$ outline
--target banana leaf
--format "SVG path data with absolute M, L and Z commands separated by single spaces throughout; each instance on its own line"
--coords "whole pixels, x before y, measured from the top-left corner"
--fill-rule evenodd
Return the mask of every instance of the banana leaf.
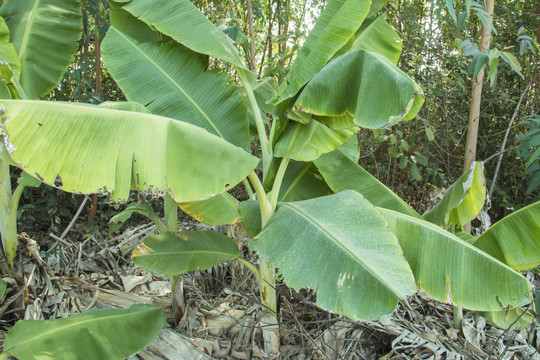
M 365 196 L 370 202 L 376 206 L 386 208 L 419 218 L 421 216 L 398 196 L 359 165 L 346 154 L 346 148 L 341 147 L 332 152 L 323 155 L 314 162 L 326 182 L 335 193 L 347 190 L 353 190 Z
M 195 202 L 178 204 L 180 208 L 195 219 L 203 223 L 210 225 L 220 225 L 233 224 L 240 220 L 239 201 L 228 193 L 223 193 L 207 200 Z
M 395 236 L 388 230 L 387 223 L 378 211 L 361 195 L 353 191 L 345 191 L 338 194 L 297 202 L 281 203 L 274 215 L 250 248 L 257 251 L 260 257 L 276 266 L 289 286 L 298 289 L 308 287 L 317 291 L 317 305 L 323 309 L 346 315 L 356 319 L 371 320 L 392 312 L 396 306 L 398 300 L 415 291 L 414 279 L 410 268 L 405 259 Z
M 92 193 L 103 191 L 111 192 L 111 196 L 116 199 L 127 199 L 130 189 L 163 193 L 168 191 L 178 203 L 204 200 L 230 189 L 248 175 L 258 165 L 258 159 L 218 137 L 190 124 L 168 118 L 137 112 L 114 110 L 99 106 L 58 102 L 10 100 L 2 100 L 8 112 L 3 128 L 7 134 L 8 150 L 13 160 L 28 173 L 50 185 L 55 185 L 69 192 Z
M 274 150 L 274 156 L 279 157 L 287 157 L 297 161 L 308 162 L 319 158 L 322 154 L 330 152 L 337 148 L 349 140 L 359 130 L 357 127 L 340 130 L 333 130 L 322 124 L 317 121 L 312 121 L 308 124 L 304 124 L 293 121 L 290 121 L 276 143 Z
M 424 100 L 422 90 L 410 77 L 381 55 L 364 50 L 359 50 L 348 53 L 333 60 L 324 67 L 306 86 L 301 92 L 292 109 L 295 114 L 301 116 L 300 122 L 307 122 L 311 119 L 302 114 L 314 115 L 328 117 L 350 117 L 353 123 L 361 127 L 373 129 L 391 125 L 414 118 L 419 110 Z
M 517 270 L 528 270 L 540 265 L 540 201 L 524 207 L 505 217 L 493 225 L 474 242 L 475 246 L 503 262 L 509 266 Z
M 109 359 L 125 359 L 145 348 L 160 332 L 164 326 L 166 321 L 163 309 L 149 305 L 136 304 L 127 309 L 117 310 L 103 310 L 90 312 L 61 319 L 39 321 L 31 320 L 19 320 L 5 338 L 3 350 L 13 356 L 21 360 L 45 359 L 66 360 Z
M 248 151 L 250 142 L 248 127 L 249 123 L 245 101 L 234 85 L 228 83 L 228 76 L 215 71 L 206 71 L 208 64 L 207 58 L 171 41 L 164 44 L 137 40 L 142 37 L 141 32 L 151 31 L 145 24 L 122 10 L 115 10 L 113 14 L 113 22 L 102 44 L 103 59 L 109 70 L 129 100 L 145 105 L 151 113 L 184 121 L 198 126 Z M 116 28 L 116 23 L 120 24 L 122 31 Z
M 52 90 L 61 79 L 71 61 L 73 56 L 77 49 L 82 30 L 81 0 L 5 0 L 0 10 L 0 16 L 4 18 L 10 30 L 10 39 L 16 50 L 20 63 L 20 83 L 28 98 L 35 99 L 42 97 Z M 15 69 L 17 64 L 11 64 Z
M 127 11 L 150 26 L 165 34 L 194 51 L 224 60 L 240 68 L 247 69 L 239 53 L 232 40 L 209 21 L 197 8 L 190 0 L 155 0 L 150 2 L 146 0 L 130 0 L 117 2 L 125 3 L 122 8 Z
M 142 244 L 137 247 L 132 257 L 134 262 L 138 265 L 154 273 L 169 276 L 175 276 L 189 271 L 202 270 L 208 269 L 224 261 L 233 260 L 237 258 L 240 254 L 235 241 L 220 233 L 212 231 L 191 231 L 187 232 L 182 232 L 177 235 L 170 232 L 163 233 L 150 237 Z
M 411 267 L 419 289 L 426 292 L 435 299 L 476 311 L 497 311 L 506 308 L 516 308 L 528 304 L 531 300 L 529 283 L 522 275 L 501 262 L 468 243 L 463 241 L 451 233 L 429 222 L 387 209 L 377 208 L 388 222 L 389 228 L 397 237 L 407 260 Z
M 326 6 L 299 52 L 293 65 L 285 80 L 279 89 L 276 103 L 281 102 L 296 95 L 301 88 L 316 75 L 334 55 L 340 49 L 351 39 L 364 20 L 369 10 L 371 2 L 367 0 L 331 0 Z
M 424 219 L 442 227 L 449 227 L 454 224 L 460 227 L 474 219 L 479 213 L 484 205 L 486 190 L 483 172 L 483 162 L 473 162 L 468 170 L 462 174 L 450 188 L 446 192 L 442 200 L 430 210 L 423 214 Z

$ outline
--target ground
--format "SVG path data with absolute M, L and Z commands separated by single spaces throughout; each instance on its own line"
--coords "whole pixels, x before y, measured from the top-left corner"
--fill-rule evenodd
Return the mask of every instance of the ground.
M 22 308 L 12 308 L 18 294 L 8 291 L 2 308 L 1 341 L 18 318 L 41 320 L 70 316 L 90 309 L 109 308 L 125 308 L 134 303 L 148 303 L 165 308 L 168 324 L 158 338 L 145 350 L 129 359 L 251 359 L 268 358 L 264 352 L 264 338 L 260 320 L 264 313 L 261 309 L 256 281 L 245 266 L 235 261 L 219 265 L 207 271 L 186 274 L 175 291 L 183 301 L 176 305 L 178 322 L 176 326 L 171 306 L 169 278 L 152 275 L 131 262 L 131 254 L 137 245 L 157 231 L 155 226 L 145 222 L 144 218 L 136 218 L 118 233 L 111 235 L 104 230 L 89 234 L 82 220 L 73 219 L 74 226 L 63 236 L 39 232 L 20 235 L 20 253 L 25 279 Z M 283 359 L 540 359 L 539 324 L 520 331 L 500 329 L 488 323 L 475 313 L 465 312 L 462 331 L 453 327 L 452 307 L 429 299 L 425 294 L 417 294 L 400 302 L 398 308 L 391 315 L 374 322 L 357 321 L 323 311 L 315 307 L 315 295 L 309 290 L 294 291 L 282 283 L 278 284 L 281 355 Z M 255 260 L 245 247 L 245 237 L 238 226 L 219 230 L 228 231 L 228 235 L 236 239 L 248 259 Z M 186 217 L 179 222 L 182 229 L 208 229 L 209 227 Z M 540 284 L 540 275 L 532 273 L 528 277 L 536 287 Z

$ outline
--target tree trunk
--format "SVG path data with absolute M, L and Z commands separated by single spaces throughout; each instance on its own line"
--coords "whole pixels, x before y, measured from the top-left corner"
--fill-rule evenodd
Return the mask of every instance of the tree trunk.
M 249 67 L 251 71 L 255 71 L 256 70 L 255 59 L 255 36 L 253 22 L 252 0 L 247 0 L 248 19 L 249 31 L 250 39 L 249 44 L 250 42 L 250 48 Z
M 95 89 L 102 102 L 103 100 L 103 94 L 101 80 L 101 73 L 102 69 L 101 60 L 101 51 L 100 49 L 102 40 L 100 36 L 99 29 L 99 24 L 98 20 L 95 20 L 95 31 L 96 29 L 95 38 Z M 98 194 L 91 194 L 91 203 L 87 220 L 87 224 L 93 221 L 95 217 L 97 211 L 98 201 Z
M 484 74 L 484 68 L 478 74 L 476 78 L 473 82 L 472 89 L 467 138 L 466 142 L 463 168 L 465 172 L 470 166 L 472 162 L 476 160 L 476 153 L 480 112 L 481 97 Z M 490 29 L 482 27 L 481 36 L 481 45 L 485 50 L 489 49 L 491 37 Z M 491 23 L 492 21 L 494 5 L 494 0 L 486 0 L 486 11 L 489 15 Z
M 286 0 L 285 17 L 285 22 L 283 31 L 282 36 L 283 34 L 283 42 L 282 42 L 280 51 L 281 57 L 281 66 L 284 67 L 285 65 L 285 57 L 287 46 L 288 35 L 289 17 L 289 11 L 290 11 L 289 7 L 290 5 L 289 0 Z

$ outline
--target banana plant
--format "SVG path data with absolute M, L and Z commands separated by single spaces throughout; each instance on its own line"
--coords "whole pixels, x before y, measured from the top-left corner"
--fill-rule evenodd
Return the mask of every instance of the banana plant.
M 278 309 L 275 288 L 276 275 L 295 288 L 314 288 L 320 308 L 359 319 L 370 320 L 392 312 L 399 300 L 421 289 L 436 299 L 477 311 L 493 311 L 523 306 L 531 302 L 529 283 L 518 272 L 439 226 L 424 219 L 358 164 L 357 134 L 360 128 L 377 129 L 413 119 L 424 101 L 421 88 L 396 66 L 401 51 L 400 38 L 384 19 L 371 17 L 384 5 L 373 9 L 370 0 L 330 0 L 295 58 L 286 78 L 278 85 L 273 79 L 258 79 L 249 71 L 232 40 L 212 24 L 189 0 L 111 0 L 111 26 L 102 44 L 103 60 L 131 104 L 103 106 L 24 100 L 1 100 L 5 108 L 2 123 L 4 141 L 11 160 L 29 174 L 44 182 L 70 192 L 109 192 L 114 199 L 126 199 L 131 189 L 165 195 L 194 217 L 218 225 L 241 221 L 253 240 L 249 247 L 259 255 L 258 267 L 241 258 L 234 240 L 215 232 L 176 232 L 166 224 L 159 225 L 163 232 L 146 240 L 133 255 L 134 262 L 156 273 L 173 276 L 189 271 L 206 269 L 223 261 L 239 260 L 256 274 L 264 310 L 275 317 Z M 230 83 L 228 74 L 208 67 L 210 57 L 232 64 L 241 84 Z M 251 199 L 240 203 L 225 192 L 242 181 Z M 256 129 L 261 158 L 250 155 L 250 124 Z M 145 212 L 143 207 L 132 207 L 132 212 Z
M 0 11 L 0 97 L 4 99 L 36 99 L 45 95 L 56 86 L 72 59 L 82 27 L 81 4 L 79 0 L 59 1 L 17 1 L 5 0 Z M 5 359 L 14 356 L 20 359 L 33 359 L 40 357 L 59 359 L 74 359 L 99 358 L 124 359 L 143 349 L 159 334 L 165 323 L 165 316 L 162 309 L 146 305 L 138 305 L 126 310 L 113 310 L 95 311 L 64 319 L 37 321 L 18 321 L 6 337 L 0 359 Z M 11 268 L 18 244 L 16 224 L 17 207 L 24 188 L 40 186 L 39 176 L 32 177 L 24 171 L 17 180 L 17 187 L 12 191 L 10 167 L 17 164 L 9 157 L 9 147 L 2 128 L 0 132 L 0 231 L 3 253 Z M 0 281 L 0 298 L 4 295 L 7 284 Z M 5 116 L 5 108 L 1 106 L 0 113 Z M 12 268 L 5 270 L 11 272 Z

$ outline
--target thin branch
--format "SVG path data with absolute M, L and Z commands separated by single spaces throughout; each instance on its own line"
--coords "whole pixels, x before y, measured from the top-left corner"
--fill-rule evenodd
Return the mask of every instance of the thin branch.
M 514 112 L 508 125 L 501 148 L 499 157 L 489 191 L 489 198 L 492 198 L 492 195 L 498 175 L 500 167 L 504 153 L 504 151 L 509 134 L 510 131 L 519 111 L 522 101 L 530 86 L 531 82 L 525 87 L 525 88 L 521 95 L 517 104 Z
M 60 238 L 63 239 L 64 239 L 67 234 L 71 229 L 74 225 L 79 216 L 83 209 L 89 197 L 85 196 L 83 201 L 80 206 L 75 215 L 71 221 L 68 226 L 61 235 Z

